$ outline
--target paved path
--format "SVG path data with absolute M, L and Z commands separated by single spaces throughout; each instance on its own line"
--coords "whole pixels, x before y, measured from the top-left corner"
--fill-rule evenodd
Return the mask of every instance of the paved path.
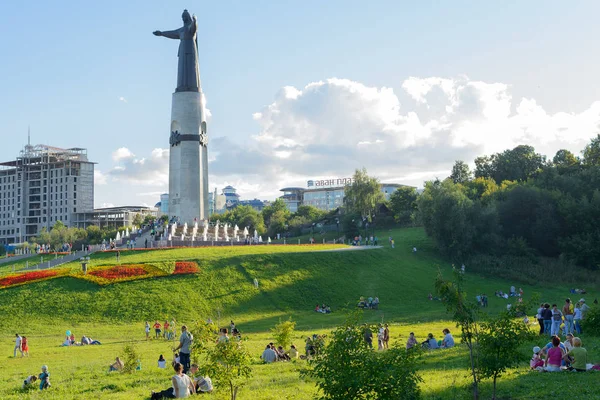
M 46 269 L 55 267 L 72 261 L 77 260 L 82 257 L 91 254 L 86 251 L 78 251 L 60 258 L 55 258 L 57 259 L 52 258 L 47 260 L 42 263 L 22 269 L 16 272 L 30 270 Z
M 349 251 L 358 251 L 376 249 L 380 249 L 384 247 L 382 246 L 352 246 L 348 247 L 335 249 L 320 250 L 320 251 L 325 252 L 330 252 Z

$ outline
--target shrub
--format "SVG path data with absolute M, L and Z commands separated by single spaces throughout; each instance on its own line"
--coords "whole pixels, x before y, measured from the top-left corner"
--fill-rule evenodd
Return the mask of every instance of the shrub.
M 140 356 L 135 347 L 134 343 L 127 343 L 123 348 L 122 353 L 123 355 L 121 359 L 124 365 L 122 372 L 125 373 L 131 373 L 135 371 L 138 365 Z
M 600 308 L 596 307 L 592 307 L 586 312 L 585 319 L 582 320 L 582 326 L 583 332 L 597 336 L 600 336 Z
M 276 343 L 286 349 L 291 345 L 293 335 L 296 323 L 292 321 L 290 316 L 290 319 L 286 321 L 282 322 L 281 321 L 273 328 L 271 330 L 272 335 Z

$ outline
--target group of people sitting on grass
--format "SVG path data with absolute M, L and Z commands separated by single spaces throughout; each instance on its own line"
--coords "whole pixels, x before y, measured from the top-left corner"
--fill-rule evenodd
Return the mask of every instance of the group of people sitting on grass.
M 209 393 L 213 391 L 213 386 L 211 378 L 208 376 L 203 376 L 198 374 L 199 368 L 197 364 L 192 364 L 190 367 L 189 374 L 184 374 L 182 364 L 178 362 L 173 365 L 175 373 L 171 380 L 172 382 L 172 387 L 159 392 L 151 391 L 151 400 L 160 400 L 166 398 L 186 398 L 193 394 Z
M 315 312 L 327 314 L 331 313 L 331 309 L 328 305 L 327 307 L 324 303 L 321 307 L 318 303 L 315 308 Z
M 80 342 L 76 342 L 74 334 L 71 331 L 70 334 L 66 336 L 65 340 L 61 346 L 74 346 L 95 345 L 101 345 L 101 342 L 98 341 L 84 335 L 82 337 Z
M 374 297 L 368 297 L 366 300 L 362 295 L 357 303 L 357 307 L 363 309 L 378 309 L 379 301 L 378 297 L 372 298 Z
M 50 385 L 48 368 L 45 364 L 41 368 L 41 372 L 38 376 L 34 375 L 31 375 L 24 379 L 22 387 L 23 390 L 27 390 L 35 387 L 37 381 L 39 380 L 39 390 L 49 389 Z
M 289 351 L 285 351 L 282 346 L 275 346 L 273 342 L 268 344 L 260 357 L 263 362 L 268 363 L 272 363 L 278 361 L 290 361 L 294 359 L 298 359 L 300 356 L 296 346 L 292 344 Z
M 446 328 L 442 331 L 444 336 L 442 340 L 436 340 L 433 334 L 429 332 L 427 339 L 420 343 L 422 349 L 433 350 L 440 349 L 444 349 L 451 348 L 455 346 L 455 341 L 449 329 Z M 418 342 L 413 332 L 411 332 L 408 339 L 406 344 L 406 348 L 409 349 L 416 348 Z
M 495 292 L 495 296 L 507 299 L 510 297 L 517 297 L 522 298 L 523 296 L 523 288 L 519 288 L 518 293 L 515 287 L 516 286 L 511 286 L 509 290 L 509 293 L 505 293 L 501 290 L 499 290 Z
M 594 365 L 589 362 L 587 351 L 583 346 L 582 341 L 579 337 L 575 337 L 570 333 L 566 335 L 566 339 L 563 343 L 558 335 L 552 336 L 551 341 L 541 348 L 538 346 L 533 347 L 533 355 L 530 361 L 530 369 L 545 372 L 560 372 L 565 370 L 579 372 L 585 372 L 589 370 L 600 370 L 600 365 Z

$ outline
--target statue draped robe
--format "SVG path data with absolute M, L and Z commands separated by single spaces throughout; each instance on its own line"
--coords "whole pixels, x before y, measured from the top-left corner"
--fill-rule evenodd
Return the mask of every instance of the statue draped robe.
M 183 92 L 187 91 L 200 92 L 200 81 L 198 65 L 198 59 L 197 36 L 196 37 L 197 26 L 195 18 L 179 29 L 170 31 L 162 31 L 160 35 L 172 39 L 179 39 L 180 43 L 178 53 L 178 71 L 176 92 Z

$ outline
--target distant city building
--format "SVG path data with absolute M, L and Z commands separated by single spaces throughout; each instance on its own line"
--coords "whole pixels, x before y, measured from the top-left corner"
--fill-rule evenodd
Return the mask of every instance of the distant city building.
M 72 226 L 84 229 L 91 225 L 95 225 L 101 228 L 108 228 L 131 227 L 137 214 L 140 214 L 144 218 L 148 215 L 158 218 L 158 209 L 154 207 L 138 206 L 121 206 L 119 207 L 111 207 L 95 209 L 91 212 L 77 213 L 73 216 Z
M 165 193 L 160 195 L 160 202 L 155 205 L 155 206 L 158 210 L 158 217 L 162 216 L 163 215 L 168 215 L 169 205 L 169 193 Z
M 248 206 L 252 207 L 255 211 L 261 212 L 264 208 L 270 204 L 270 202 L 257 199 L 252 199 L 254 200 L 240 200 L 237 205 L 244 206 Z
M 304 205 L 312 206 L 325 211 L 331 211 L 343 206 L 346 187 L 352 184 L 352 178 L 335 178 L 337 179 L 317 180 L 311 180 L 307 181 L 307 188 L 297 187 L 288 187 L 279 190 L 284 193 L 280 197 L 286 204 L 290 212 L 296 212 L 299 206 Z M 387 201 L 391 194 L 399 188 L 407 185 L 388 183 L 383 183 L 379 186 Z
M 233 208 L 239 201 L 240 195 L 236 193 L 236 189 L 231 186 L 225 186 L 227 187 L 223 188 L 222 193 L 225 196 L 226 200 L 226 206 L 229 210 L 229 208 Z
M 227 200 L 225 195 L 221 194 L 217 194 L 217 188 L 215 188 L 214 191 L 209 193 L 209 216 L 216 214 L 221 214 L 225 212 L 227 208 Z
M 76 213 L 93 211 L 94 205 L 94 163 L 88 160 L 86 149 L 80 148 L 63 149 L 44 145 L 34 145 L 27 144 L 15 160 L 0 163 L 0 243 L 19 243 L 30 240 L 37 236 L 44 227 L 49 230 L 58 220 L 69 226 L 73 226 L 73 217 Z

